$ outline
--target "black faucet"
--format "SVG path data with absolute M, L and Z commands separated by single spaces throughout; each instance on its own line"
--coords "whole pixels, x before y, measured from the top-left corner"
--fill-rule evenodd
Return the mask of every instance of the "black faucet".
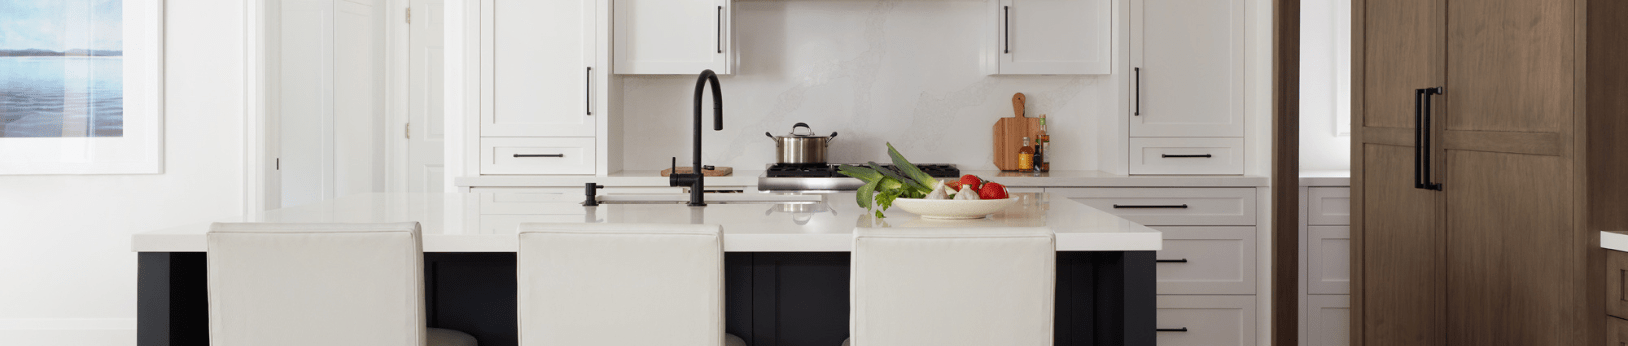
M 696 86 L 694 100 L 694 113 L 695 117 L 694 132 L 694 167 L 692 173 L 684 174 L 677 173 L 676 166 L 676 157 L 674 158 L 673 169 L 670 175 L 670 186 L 691 186 L 691 199 L 688 206 L 707 206 L 703 199 L 704 185 L 704 178 L 702 160 L 702 94 L 707 84 L 711 85 L 714 110 L 714 131 L 722 131 L 722 99 L 718 80 L 714 71 L 707 69 L 700 73 Z

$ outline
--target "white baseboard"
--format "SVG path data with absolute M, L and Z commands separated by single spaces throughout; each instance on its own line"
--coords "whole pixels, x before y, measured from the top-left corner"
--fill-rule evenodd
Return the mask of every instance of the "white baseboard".
M 57 346 L 85 345 L 132 346 L 136 344 L 136 320 L 132 318 L 90 318 L 78 319 L 56 318 L 44 318 L 40 319 L 0 319 L 0 345 Z

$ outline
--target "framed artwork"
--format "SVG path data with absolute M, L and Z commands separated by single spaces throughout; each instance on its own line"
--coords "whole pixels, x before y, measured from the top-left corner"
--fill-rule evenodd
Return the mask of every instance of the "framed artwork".
M 163 0 L 0 0 L 0 174 L 155 174 L 163 171 Z

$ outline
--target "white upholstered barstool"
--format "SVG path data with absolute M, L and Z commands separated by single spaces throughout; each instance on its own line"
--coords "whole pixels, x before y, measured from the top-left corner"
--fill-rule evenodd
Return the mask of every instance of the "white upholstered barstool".
M 520 346 L 614 346 L 637 345 L 690 346 L 746 346 L 742 339 L 724 333 L 723 242 L 719 225 L 644 224 L 528 224 L 520 224 L 518 266 Z
M 850 324 L 850 344 L 859 346 L 1049 346 L 1053 344 L 1054 301 L 1056 256 L 1054 233 L 1045 228 L 976 228 L 954 229 L 869 228 L 856 230 L 851 265 Z
M 425 328 L 421 241 L 418 222 L 377 224 L 322 224 L 216 223 L 209 232 L 207 262 L 210 344 L 217 346 L 276 345 L 391 346 L 414 345 L 447 346 L 476 346 L 474 338 L 458 331 Z

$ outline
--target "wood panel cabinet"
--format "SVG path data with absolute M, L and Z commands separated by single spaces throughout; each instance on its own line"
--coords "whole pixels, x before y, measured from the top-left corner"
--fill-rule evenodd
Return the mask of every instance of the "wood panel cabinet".
M 996 59 L 991 59 L 990 74 L 1106 74 L 1111 73 L 1113 17 L 1111 0 L 1000 0 L 991 2 L 995 26 L 993 30 Z
M 1598 230 L 1623 228 L 1628 217 L 1617 216 L 1628 203 L 1628 182 L 1618 172 L 1628 166 L 1628 151 L 1616 137 L 1628 128 L 1628 119 L 1617 115 L 1628 109 L 1620 95 L 1627 90 L 1624 48 L 1628 27 L 1618 18 L 1628 13 L 1628 3 L 1597 0 L 1510 0 L 1478 1 L 1355 0 L 1354 5 L 1353 100 L 1353 345 L 1584 345 L 1604 343 L 1605 325 L 1597 287 L 1604 272 Z
M 732 74 L 731 17 L 731 0 L 613 0 L 613 46 L 615 74 L 697 74 L 709 68 L 719 74 Z

